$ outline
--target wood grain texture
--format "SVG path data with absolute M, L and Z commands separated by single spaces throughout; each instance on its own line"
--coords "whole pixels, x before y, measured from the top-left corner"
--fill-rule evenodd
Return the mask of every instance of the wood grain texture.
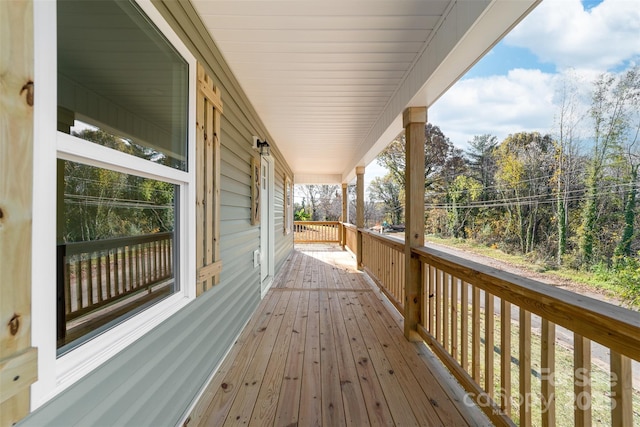
M 403 115 L 403 124 L 405 131 L 405 154 L 406 158 L 405 177 L 405 279 L 404 323 L 405 335 L 408 339 L 420 340 L 417 331 L 417 327 L 421 322 L 420 318 L 422 297 L 422 262 L 411 254 L 412 248 L 424 246 L 424 188 L 425 154 L 424 149 L 425 139 L 426 107 L 412 107 L 404 110 Z
M 327 249 L 329 245 L 308 245 L 308 250 L 294 252 L 257 311 L 257 319 L 253 319 L 205 392 L 197 414 L 192 414 L 190 425 L 254 425 L 258 426 L 311 425 L 381 426 L 386 425 L 485 425 L 487 421 L 477 408 L 467 407 L 451 391 L 463 392 L 454 380 L 442 374 L 437 360 L 423 345 L 407 341 L 403 334 L 402 317 L 362 273 L 357 270 L 350 254 L 339 249 Z
M 471 283 L 475 286 L 543 318 L 599 343 L 633 359 L 640 360 L 640 318 L 636 312 L 585 296 L 544 284 L 534 280 L 525 278 L 487 266 L 469 261 L 431 248 L 414 248 L 413 253 L 422 259 L 424 263 L 432 265 Z
M 35 350 L 31 350 L 31 268 L 33 157 L 33 107 L 34 103 L 33 46 L 33 2 L 29 0 L 0 2 L 0 209 L 0 293 L 2 297 L 0 301 L 0 360 L 2 367 L 2 401 L 0 405 L 0 426 L 10 426 L 29 413 L 29 385 L 36 379 L 37 369 L 36 363 L 23 363 L 26 354 L 32 362 Z M 6 369 L 21 366 L 21 374 L 5 379 Z

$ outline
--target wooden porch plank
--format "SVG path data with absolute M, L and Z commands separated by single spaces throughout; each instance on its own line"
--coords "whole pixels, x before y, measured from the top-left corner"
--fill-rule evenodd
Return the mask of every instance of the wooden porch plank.
M 477 417 L 467 417 L 458 410 L 452 396 L 444 388 L 432 386 L 442 381 L 431 370 L 428 363 L 420 355 L 423 351 L 416 351 L 421 344 L 412 343 L 403 338 L 402 322 L 398 322 L 391 314 L 389 309 L 377 309 L 376 311 L 379 317 L 372 317 L 372 322 L 377 332 L 388 335 L 382 338 L 393 345 L 386 346 L 384 351 L 394 351 L 400 353 L 408 369 L 415 377 L 427 398 L 429 404 L 437 414 L 439 421 L 434 424 L 441 425 L 462 425 L 475 422 Z M 385 307 L 384 296 L 371 293 L 361 297 L 367 298 L 374 304 Z M 416 391 L 415 387 L 409 390 Z M 482 421 L 486 421 L 482 416 Z
M 193 411 L 189 425 L 253 425 L 257 426 L 324 425 L 347 425 L 351 426 L 384 425 L 482 425 L 487 423 L 479 410 L 474 411 L 464 406 L 460 388 L 424 344 L 408 342 L 404 337 L 403 318 L 361 272 L 356 270 L 346 252 L 328 250 L 294 251 L 265 299 L 203 396 L 209 402 L 198 405 L 200 417 Z
M 345 300 L 341 300 L 341 306 L 347 335 L 350 339 L 351 351 L 356 365 L 357 375 L 365 403 L 370 423 L 372 426 L 383 425 L 393 425 L 394 421 L 389 407 L 384 395 L 383 385 L 379 381 L 373 366 L 370 362 L 369 352 L 368 351 L 358 323 L 357 317 L 352 308 L 353 304 L 347 293 Z
M 320 345 L 321 367 L 322 411 L 322 425 L 329 426 L 345 426 L 345 415 L 340 382 L 340 375 L 335 348 L 335 339 L 333 333 L 332 321 L 330 311 L 330 299 L 339 297 L 333 292 L 319 291 Z M 323 272 L 326 274 L 326 267 Z
M 286 293 L 281 296 L 275 309 L 267 326 L 258 330 L 258 332 L 263 334 L 256 352 L 251 355 L 252 361 L 245 373 L 242 381 L 238 383 L 238 390 L 224 425 L 229 426 L 246 425 L 251 418 L 252 412 L 255 406 L 260 387 L 264 380 L 265 372 L 271 356 L 274 351 L 277 338 L 289 301 L 291 297 L 291 293 Z
M 319 318 L 319 300 L 317 292 L 310 292 L 308 297 L 309 301 L 307 316 L 307 321 L 302 378 L 302 387 L 300 396 L 299 425 L 311 426 L 314 425 L 322 425 L 321 393 L 320 376 L 320 363 Z
M 249 425 L 261 426 L 273 424 L 275 419 L 279 396 L 282 385 L 290 343 L 293 335 L 292 330 L 296 320 L 296 316 L 301 297 L 301 292 L 292 292 L 290 300 L 284 315 L 272 353 L 268 363 L 252 415 Z
M 342 311 L 341 305 L 348 302 L 347 296 L 342 294 L 334 294 L 329 301 L 334 337 L 334 346 L 336 350 L 337 362 L 345 416 L 345 425 L 357 427 L 373 424 L 378 426 L 378 423 L 370 423 L 362 390 L 359 383 L 357 368 L 353 354 Z M 335 269 L 334 272 L 334 280 L 336 284 L 340 283 L 341 278 Z
M 396 376 L 402 384 L 406 399 L 412 409 L 417 420 L 425 421 L 430 425 L 440 425 L 441 421 L 433 408 L 433 403 L 422 388 L 425 384 L 421 384 L 402 355 L 408 352 L 414 352 L 406 338 L 404 342 L 394 339 L 394 325 L 385 324 L 378 316 L 382 316 L 383 311 L 378 300 L 370 294 L 357 296 L 363 307 L 370 309 L 367 318 L 376 334 L 378 344 L 388 360 L 391 364 L 390 374 Z
M 264 328 L 268 325 L 272 312 L 281 296 L 279 293 L 272 293 L 261 306 L 261 310 L 254 316 L 232 348 L 221 367 L 210 383 L 202 399 L 209 394 L 213 393 L 210 399 L 210 404 L 200 417 L 199 411 L 192 411 L 192 421 L 202 420 L 202 425 L 213 426 L 218 426 L 223 424 L 234 400 L 245 372 L 248 368 L 252 359 L 246 355 L 253 355 L 260 342 Z
M 279 397 L 278 405 L 276 410 L 275 425 L 296 425 L 299 418 L 299 406 L 302 384 L 302 380 L 304 353 L 306 338 L 306 330 L 308 307 L 309 307 L 308 294 L 301 292 L 301 297 L 299 302 L 293 327 L 291 331 L 292 336 L 289 343 L 288 353 L 282 386 Z M 300 257 L 301 262 L 303 257 Z
M 373 364 L 374 369 L 379 380 L 394 421 L 395 425 L 419 425 L 418 421 L 414 415 L 411 406 L 403 392 L 403 388 L 390 362 L 385 355 L 381 344 L 378 340 L 371 324 L 370 324 L 362 302 L 358 300 L 357 295 L 350 295 L 351 307 L 358 322 L 369 356 L 368 360 L 362 360 L 362 363 L 369 363 Z

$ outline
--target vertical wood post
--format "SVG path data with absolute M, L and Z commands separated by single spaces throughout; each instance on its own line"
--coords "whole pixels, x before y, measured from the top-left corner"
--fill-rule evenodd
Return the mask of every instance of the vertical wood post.
M 357 234 L 357 249 L 356 253 L 357 259 L 357 267 L 359 270 L 363 270 L 362 259 L 362 235 L 359 230 L 364 227 L 364 179 L 365 167 L 356 167 L 356 174 L 357 178 L 356 189 L 356 194 L 357 198 L 356 203 L 356 225 L 358 229 Z
M 417 332 L 417 326 L 420 322 L 422 295 L 422 265 L 418 258 L 412 256 L 411 248 L 424 246 L 424 169 L 424 147 L 425 141 L 426 107 L 408 107 L 403 113 L 403 125 L 405 129 L 406 149 L 405 192 L 405 274 L 404 329 L 405 337 L 410 340 L 421 340 Z
M 348 183 L 342 183 L 342 215 L 341 219 L 342 223 L 348 223 Z M 341 227 L 341 244 L 343 250 L 346 245 L 346 230 L 343 224 Z
M 2 72 L 2 82 L 0 86 L 0 175 L 0 292 L 0 320 L 3 324 L 0 333 L 0 426 L 11 426 L 27 415 L 30 409 L 30 394 L 29 387 L 37 378 L 37 350 L 31 347 L 31 277 L 32 241 L 33 147 L 34 143 L 33 126 L 34 87 L 33 36 L 33 0 L 18 1 L 0 1 L 0 68 Z

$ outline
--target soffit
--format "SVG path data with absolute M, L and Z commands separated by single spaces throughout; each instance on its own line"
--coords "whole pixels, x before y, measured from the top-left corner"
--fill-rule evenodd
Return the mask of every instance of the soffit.
M 411 103 L 433 102 L 501 36 L 537 0 L 350 0 L 334 1 L 294 0 L 282 1 L 260 0 L 192 0 L 192 4 L 280 150 L 296 175 L 341 176 L 343 181 L 352 177 L 354 167 L 368 163 L 400 130 L 398 116 Z M 496 29 L 479 36 L 480 43 L 469 51 L 455 53 L 461 40 L 469 36 L 477 22 L 494 3 L 520 3 L 518 14 L 497 19 Z M 453 61 L 457 65 L 436 80 L 438 84 L 430 92 L 427 83 L 436 76 L 443 63 Z

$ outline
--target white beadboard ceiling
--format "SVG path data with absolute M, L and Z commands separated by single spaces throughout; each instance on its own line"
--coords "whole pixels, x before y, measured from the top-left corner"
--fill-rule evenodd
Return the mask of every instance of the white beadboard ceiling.
M 258 135 L 272 138 L 293 169 L 296 183 L 315 182 L 348 182 L 353 178 L 355 166 L 366 166 L 401 130 L 401 112 L 408 106 L 429 106 L 513 26 L 537 4 L 538 0 L 206 0 L 191 0 L 206 27 L 267 128 L 270 135 Z

